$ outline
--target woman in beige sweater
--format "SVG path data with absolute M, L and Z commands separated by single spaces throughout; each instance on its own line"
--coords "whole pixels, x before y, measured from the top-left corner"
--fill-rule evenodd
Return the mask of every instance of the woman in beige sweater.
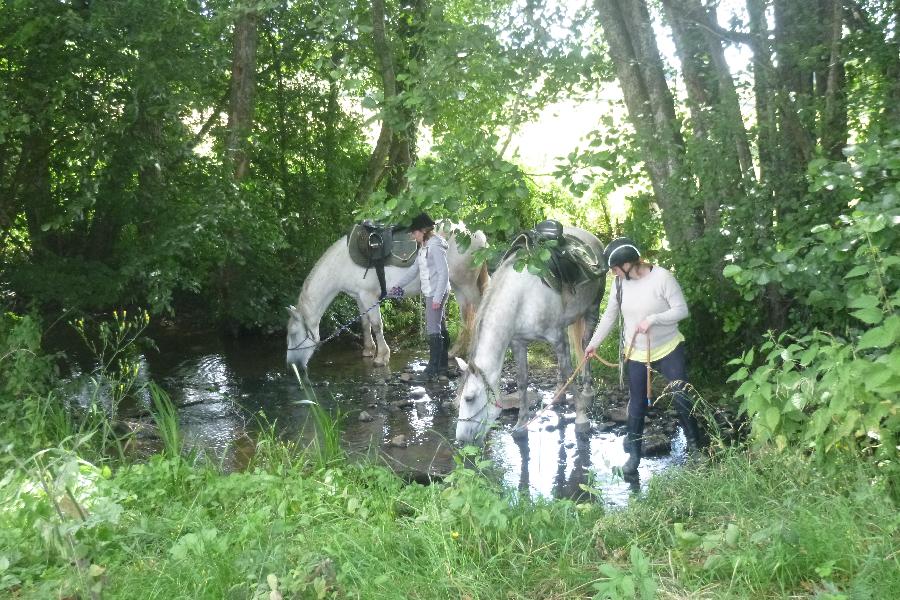
M 610 242 L 604 253 L 605 260 L 616 277 L 614 291 L 585 351 L 589 356 L 595 354 L 597 348 L 611 331 L 619 315 L 623 317 L 623 331 L 625 367 L 629 383 L 629 400 L 626 427 L 625 449 L 630 457 L 622 468 L 625 476 L 634 477 L 637 473 L 641 453 L 644 418 L 648 403 L 647 376 L 647 363 L 672 383 L 674 403 L 690 449 L 694 449 L 702 445 L 702 436 L 695 418 L 692 414 L 692 405 L 684 391 L 687 381 L 684 339 L 678 328 L 678 322 L 687 317 L 689 312 L 682 290 L 673 275 L 667 269 L 641 261 L 639 250 L 630 238 L 621 237 Z

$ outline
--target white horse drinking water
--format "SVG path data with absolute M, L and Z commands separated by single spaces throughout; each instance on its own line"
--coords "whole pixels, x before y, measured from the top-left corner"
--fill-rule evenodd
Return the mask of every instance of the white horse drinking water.
M 306 368 L 320 341 L 319 325 L 324 312 L 338 294 L 344 292 L 355 299 L 361 314 L 365 313 L 360 319 L 364 345 L 362 356 L 373 357 L 375 366 L 387 365 L 390 358 L 390 349 L 384 338 L 382 317 L 378 307 L 365 312 L 379 301 L 380 285 L 374 269 L 367 269 L 352 262 L 346 234 L 330 246 L 313 267 L 303 284 L 296 306 L 287 307 L 290 315 L 287 325 L 287 364 Z M 446 221 L 440 221 L 434 231 L 448 239 L 449 247 L 447 255 L 452 291 L 455 295 L 463 318 L 463 325 L 455 348 L 464 348 L 474 321 L 474 314 L 489 279 L 485 265 L 475 266 L 472 252 L 487 246 L 484 234 L 480 231 L 469 234 L 471 243 L 464 253 L 457 243 L 455 231 L 465 231 L 463 224 L 453 225 Z M 407 268 L 386 265 L 384 269 L 387 290 L 393 287 L 402 277 Z M 420 284 L 417 278 L 404 289 L 404 295 L 420 294 Z
M 558 291 L 544 284 L 541 279 L 527 270 L 516 271 L 514 267 L 516 257 L 514 253 L 505 259 L 492 276 L 490 285 L 478 310 L 473 340 L 468 355 L 468 363 L 458 359 L 464 378 L 455 401 L 460 409 L 455 438 L 463 443 L 481 439 L 502 411 L 499 401 L 499 381 L 506 351 L 511 345 L 517 365 L 517 382 L 519 398 L 519 414 L 514 434 L 523 434 L 529 418 L 527 352 L 528 342 L 547 341 L 555 348 L 558 361 L 560 387 L 568 380 L 573 371 L 567 327 L 574 324 L 581 333 L 581 349 L 588 343 L 598 317 L 599 306 L 605 287 L 605 276 L 588 280 L 572 289 L 566 284 Z M 576 395 L 576 432 L 583 433 L 590 429 L 587 410 L 594 397 L 589 365 L 582 370 L 581 393 Z M 603 260 L 603 246 L 593 234 L 579 228 L 565 227 L 562 233 L 573 236 L 586 243 L 596 258 Z

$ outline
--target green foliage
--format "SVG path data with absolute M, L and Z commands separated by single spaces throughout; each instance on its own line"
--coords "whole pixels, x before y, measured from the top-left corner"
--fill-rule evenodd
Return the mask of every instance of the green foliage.
M 742 409 L 754 420 L 753 435 L 760 442 L 773 442 L 780 448 L 795 447 L 812 449 L 822 460 L 838 452 L 858 453 L 873 450 L 876 458 L 896 461 L 896 433 L 900 424 L 896 396 L 900 388 L 898 342 L 900 338 L 900 260 L 897 256 L 900 239 L 891 224 L 900 217 L 900 142 L 892 141 L 886 144 L 872 143 L 847 148 L 847 162 L 813 161 L 810 168 L 813 192 L 828 191 L 836 202 L 852 207 L 834 223 L 821 224 L 795 237 L 764 259 L 751 259 L 744 265 L 728 265 L 723 272 L 740 286 L 746 300 L 753 300 L 766 286 L 776 284 L 795 299 L 793 334 L 769 335 L 769 340 L 730 363 L 739 367 L 729 380 L 741 383 L 736 395 L 743 399 Z M 844 333 L 834 335 L 817 328 Z M 756 367 L 756 355 L 763 363 Z
M 729 364 L 741 366 L 728 380 L 741 383 L 735 395 L 743 399 L 742 408 L 753 420 L 753 436 L 758 443 L 773 442 L 780 450 L 789 447 L 810 449 L 823 459 L 837 453 L 872 454 L 879 459 L 896 461 L 897 432 L 900 428 L 900 405 L 896 400 L 900 387 L 900 349 L 896 344 L 900 331 L 900 320 L 896 316 L 889 319 L 891 332 L 881 332 L 876 328 L 869 330 L 878 334 L 879 340 L 864 335 L 858 346 L 820 332 L 797 338 L 784 334 L 769 339 L 758 350 L 763 365 L 753 368 L 756 353 L 753 348 Z M 891 352 L 873 351 L 867 340 L 881 341 L 882 335 L 890 338 Z
M 846 208 L 834 222 L 820 223 L 809 229 L 786 237 L 775 247 L 768 249 L 765 256 L 726 266 L 723 275 L 735 280 L 746 302 L 762 296 L 767 285 L 776 285 L 793 299 L 792 320 L 795 331 L 808 331 L 817 327 L 837 332 L 845 330 L 859 331 L 880 323 L 900 306 L 900 257 L 900 237 L 894 224 L 900 217 L 900 140 L 892 138 L 886 143 L 874 142 L 847 147 L 847 161 L 834 162 L 819 158 L 810 164 L 811 193 L 827 193 L 828 201 Z
M 40 318 L 36 315 L 20 315 L 10 312 L 4 312 L 0 317 L 0 403 L 7 406 L 28 395 L 46 393 L 56 374 L 53 357 L 45 354 L 41 348 L 42 330 Z
M 630 552 L 631 569 L 627 571 L 622 570 L 611 564 L 604 564 L 599 567 L 600 571 L 606 579 L 594 584 L 594 588 L 597 592 L 596 599 L 624 600 L 629 599 L 651 600 L 656 598 L 657 586 L 650 569 L 650 563 L 648 559 L 638 546 L 632 546 Z
M 760 598 L 812 593 L 830 597 L 880 597 L 900 581 L 895 556 L 886 565 L 882 559 L 900 526 L 895 505 L 886 492 L 889 481 L 873 466 L 850 456 L 840 459 L 840 472 L 819 470 L 815 462 L 796 454 L 767 451 L 749 452 L 727 451 L 703 468 L 676 470 L 652 478 L 646 495 L 635 500 L 627 509 L 605 515 L 596 524 L 595 533 L 618 573 L 626 575 L 628 550 L 637 545 L 650 558 L 662 596 L 689 597 L 702 593 L 719 598 Z

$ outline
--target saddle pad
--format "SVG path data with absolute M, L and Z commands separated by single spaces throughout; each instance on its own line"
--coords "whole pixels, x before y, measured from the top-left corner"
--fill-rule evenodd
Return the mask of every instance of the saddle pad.
M 361 223 L 357 223 L 352 227 L 347 239 L 349 254 L 354 263 L 365 268 L 372 268 L 378 261 L 383 260 L 385 265 L 405 268 L 411 266 L 416 259 L 418 248 L 417 244 L 408 234 L 405 228 L 390 226 L 372 226 Z

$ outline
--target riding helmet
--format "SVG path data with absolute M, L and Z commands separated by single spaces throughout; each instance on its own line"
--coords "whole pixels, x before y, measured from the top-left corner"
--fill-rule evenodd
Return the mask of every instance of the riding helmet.
M 611 241 L 607 246 L 604 252 L 604 258 L 609 268 L 622 265 L 625 263 L 637 263 L 640 259 L 640 253 L 635 243 L 632 239 L 625 237 L 618 237 Z
M 423 212 L 414 217 L 409 227 L 409 231 L 421 230 L 419 231 L 434 227 L 435 223 L 427 213 Z

